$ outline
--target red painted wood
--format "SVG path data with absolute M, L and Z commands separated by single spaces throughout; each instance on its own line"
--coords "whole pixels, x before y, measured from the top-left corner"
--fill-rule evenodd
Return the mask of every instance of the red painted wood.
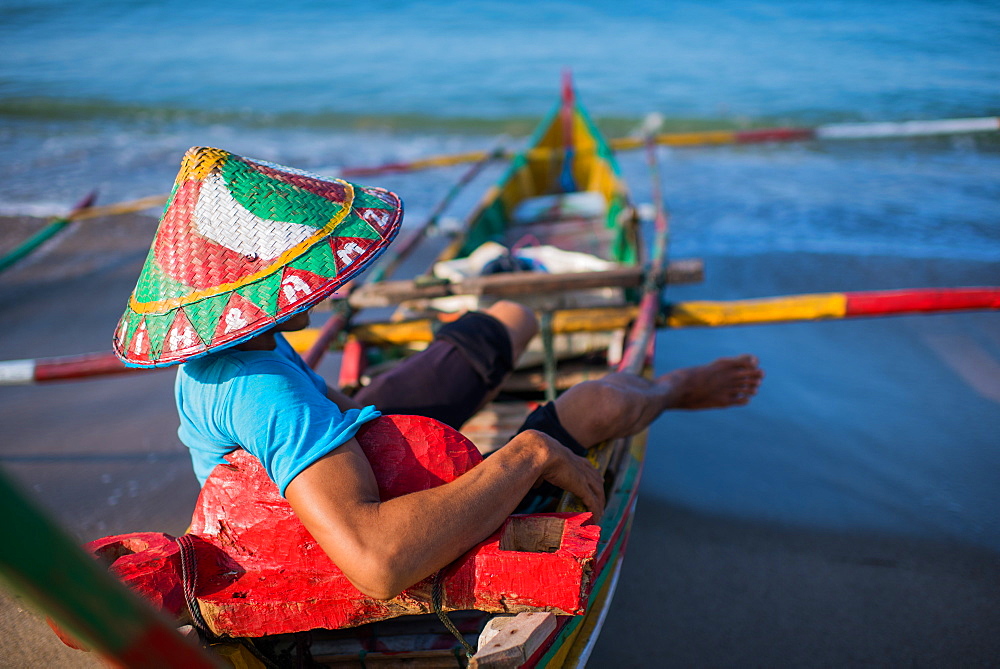
M 815 138 L 815 130 L 807 128 L 772 128 L 757 130 L 741 131 L 734 133 L 734 138 L 737 143 L 757 143 L 787 141 L 798 141 L 811 139 Z
M 111 664 L 127 668 L 140 667 L 144 669 L 176 669 L 180 667 L 187 669 L 215 669 L 221 666 L 193 643 L 178 643 L 175 637 L 178 633 L 163 626 L 148 628 L 126 648 L 114 657 L 105 657 Z
M 316 369 L 333 339 L 346 328 L 349 320 L 347 312 L 333 314 L 322 327 L 315 341 L 303 357 L 304 361 L 311 368 Z M 346 286 L 342 286 L 340 290 L 352 291 L 353 282 L 349 282 Z
M 251 637 L 313 629 L 352 626 L 409 613 L 431 612 L 431 580 L 422 581 L 391 601 L 378 601 L 356 590 L 303 527 L 255 458 L 240 450 L 227 456 L 228 464 L 218 466 L 201 492 L 189 532 L 199 538 L 195 545 L 199 564 L 198 596 L 203 614 L 216 633 Z M 448 567 L 443 582 L 443 608 L 490 611 L 550 610 L 567 614 L 584 612 L 600 529 L 587 523 L 591 514 L 538 514 L 510 517 L 499 531 Z M 357 437 L 372 464 L 383 500 L 446 483 L 479 464 L 482 458 L 471 442 L 451 428 L 430 419 L 412 416 L 385 416 L 367 425 Z M 162 609 L 176 615 L 181 612 L 179 555 L 170 536 L 148 533 L 105 538 L 87 546 L 97 554 L 113 558 L 112 571 Z M 560 545 L 555 551 L 540 553 L 500 549 L 501 538 L 519 523 L 557 522 L 563 525 Z
M 126 367 L 113 353 L 95 353 L 71 357 L 61 358 L 53 358 L 37 361 L 34 373 L 34 381 L 39 382 L 83 378 L 92 376 L 129 373 L 140 370 Z
M 901 313 L 912 313 L 982 309 L 1000 309 L 1000 288 L 990 287 L 976 288 L 876 291 L 857 293 L 845 293 L 847 300 L 845 316 L 862 316 Z
M 101 561 L 108 565 L 111 572 L 129 585 L 140 584 L 143 596 L 158 609 L 178 617 L 186 608 L 181 586 L 179 549 L 172 536 L 162 533 L 147 532 L 107 537 L 87 543 L 85 548 Z
M 338 382 L 340 388 L 357 388 L 360 384 L 360 379 L 365 367 L 365 348 L 363 343 L 352 337 L 345 342 L 341 360 Z

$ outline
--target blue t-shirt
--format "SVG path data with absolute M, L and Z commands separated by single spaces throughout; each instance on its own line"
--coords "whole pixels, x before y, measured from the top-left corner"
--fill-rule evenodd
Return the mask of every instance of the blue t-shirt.
M 190 450 L 196 475 L 203 484 L 215 466 L 224 462 L 223 455 L 241 447 L 258 458 L 283 495 L 288 484 L 301 471 L 353 437 L 361 425 L 381 415 L 372 405 L 344 412 L 326 397 L 326 382 L 308 367 L 279 333 L 274 351 L 244 351 L 229 349 L 183 364 L 176 375 L 175 394 L 180 419 L 179 438 Z

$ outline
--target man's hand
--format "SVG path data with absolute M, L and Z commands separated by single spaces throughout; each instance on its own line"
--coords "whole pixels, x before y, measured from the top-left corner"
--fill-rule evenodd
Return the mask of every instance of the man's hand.
M 551 437 L 541 432 L 529 430 L 514 439 L 526 435 L 542 440 L 542 449 L 548 454 L 539 482 L 544 480 L 577 496 L 592 513 L 596 522 L 601 518 L 606 503 L 602 476 L 589 460 L 574 453 Z

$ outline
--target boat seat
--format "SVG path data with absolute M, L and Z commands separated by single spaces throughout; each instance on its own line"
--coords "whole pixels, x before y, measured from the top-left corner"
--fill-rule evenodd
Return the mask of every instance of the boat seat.
M 87 544 L 86 548 L 124 582 L 158 608 L 180 619 L 185 615 L 183 558 L 189 566 L 194 557 L 194 588 L 200 612 L 212 634 L 236 637 L 252 637 L 355 626 L 404 615 L 432 613 L 433 576 L 421 581 L 389 601 L 375 600 L 356 589 L 305 529 L 256 458 L 241 449 L 226 456 L 227 463 L 216 467 L 200 493 L 184 549 L 171 535 L 147 532 L 107 537 Z M 441 578 L 441 609 L 492 612 L 543 611 L 574 615 L 585 611 L 600 529 L 589 523 L 590 513 L 511 515 L 498 531 L 443 570 Z M 417 416 L 384 416 L 363 426 L 356 438 L 372 464 L 382 500 L 445 484 L 483 461 L 472 442 L 443 423 Z

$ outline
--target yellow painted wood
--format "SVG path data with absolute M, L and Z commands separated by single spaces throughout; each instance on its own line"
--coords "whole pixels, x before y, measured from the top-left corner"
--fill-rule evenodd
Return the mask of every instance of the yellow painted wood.
M 318 337 L 320 330 L 319 328 L 310 328 L 293 332 L 286 332 L 282 334 L 295 351 L 301 354 L 307 352 Z
M 422 319 L 395 323 L 369 323 L 356 326 L 351 330 L 352 335 L 365 344 L 374 345 L 405 345 L 415 342 L 429 343 L 433 340 L 434 332 L 434 322 L 429 319 Z
M 654 137 L 655 144 L 673 146 L 719 145 L 735 143 L 736 139 L 736 133 L 732 131 L 704 131 L 700 132 L 659 134 Z M 645 146 L 646 139 L 641 137 L 627 137 L 610 140 L 609 144 L 615 151 L 632 150 L 640 149 Z
M 602 307 L 562 310 L 553 313 L 553 334 L 572 334 L 590 332 L 608 332 L 628 327 L 637 315 L 638 307 L 632 304 L 620 307 Z M 431 319 L 419 319 L 410 321 L 392 322 L 374 322 L 355 325 L 350 333 L 364 343 L 369 345 L 396 346 L 406 345 L 413 342 L 428 343 L 433 340 L 435 324 Z M 311 328 L 300 331 L 283 333 L 285 337 L 296 351 L 307 351 L 318 335 L 319 329 Z
M 667 327 L 718 326 L 832 318 L 842 318 L 846 311 L 846 296 L 839 293 L 829 293 L 733 301 L 696 301 L 673 304 L 667 319 Z
M 553 317 L 553 333 L 562 334 L 589 332 L 608 332 L 628 327 L 638 314 L 638 305 L 628 305 L 621 307 L 600 307 L 555 311 Z
M 73 220 L 80 220 L 138 212 L 153 208 L 162 207 L 168 199 L 169 195 L 155 195 L 131 201 L 118 203 L 95 207 L 91 207 L 72 214 L 69 218 Z
M 223 659 L 234 669 L 267 669 L 267 667 L 259 660 L 246 648 L 240 644 L 235 642 L 228 642 L 212 645 L 212 650 Z

